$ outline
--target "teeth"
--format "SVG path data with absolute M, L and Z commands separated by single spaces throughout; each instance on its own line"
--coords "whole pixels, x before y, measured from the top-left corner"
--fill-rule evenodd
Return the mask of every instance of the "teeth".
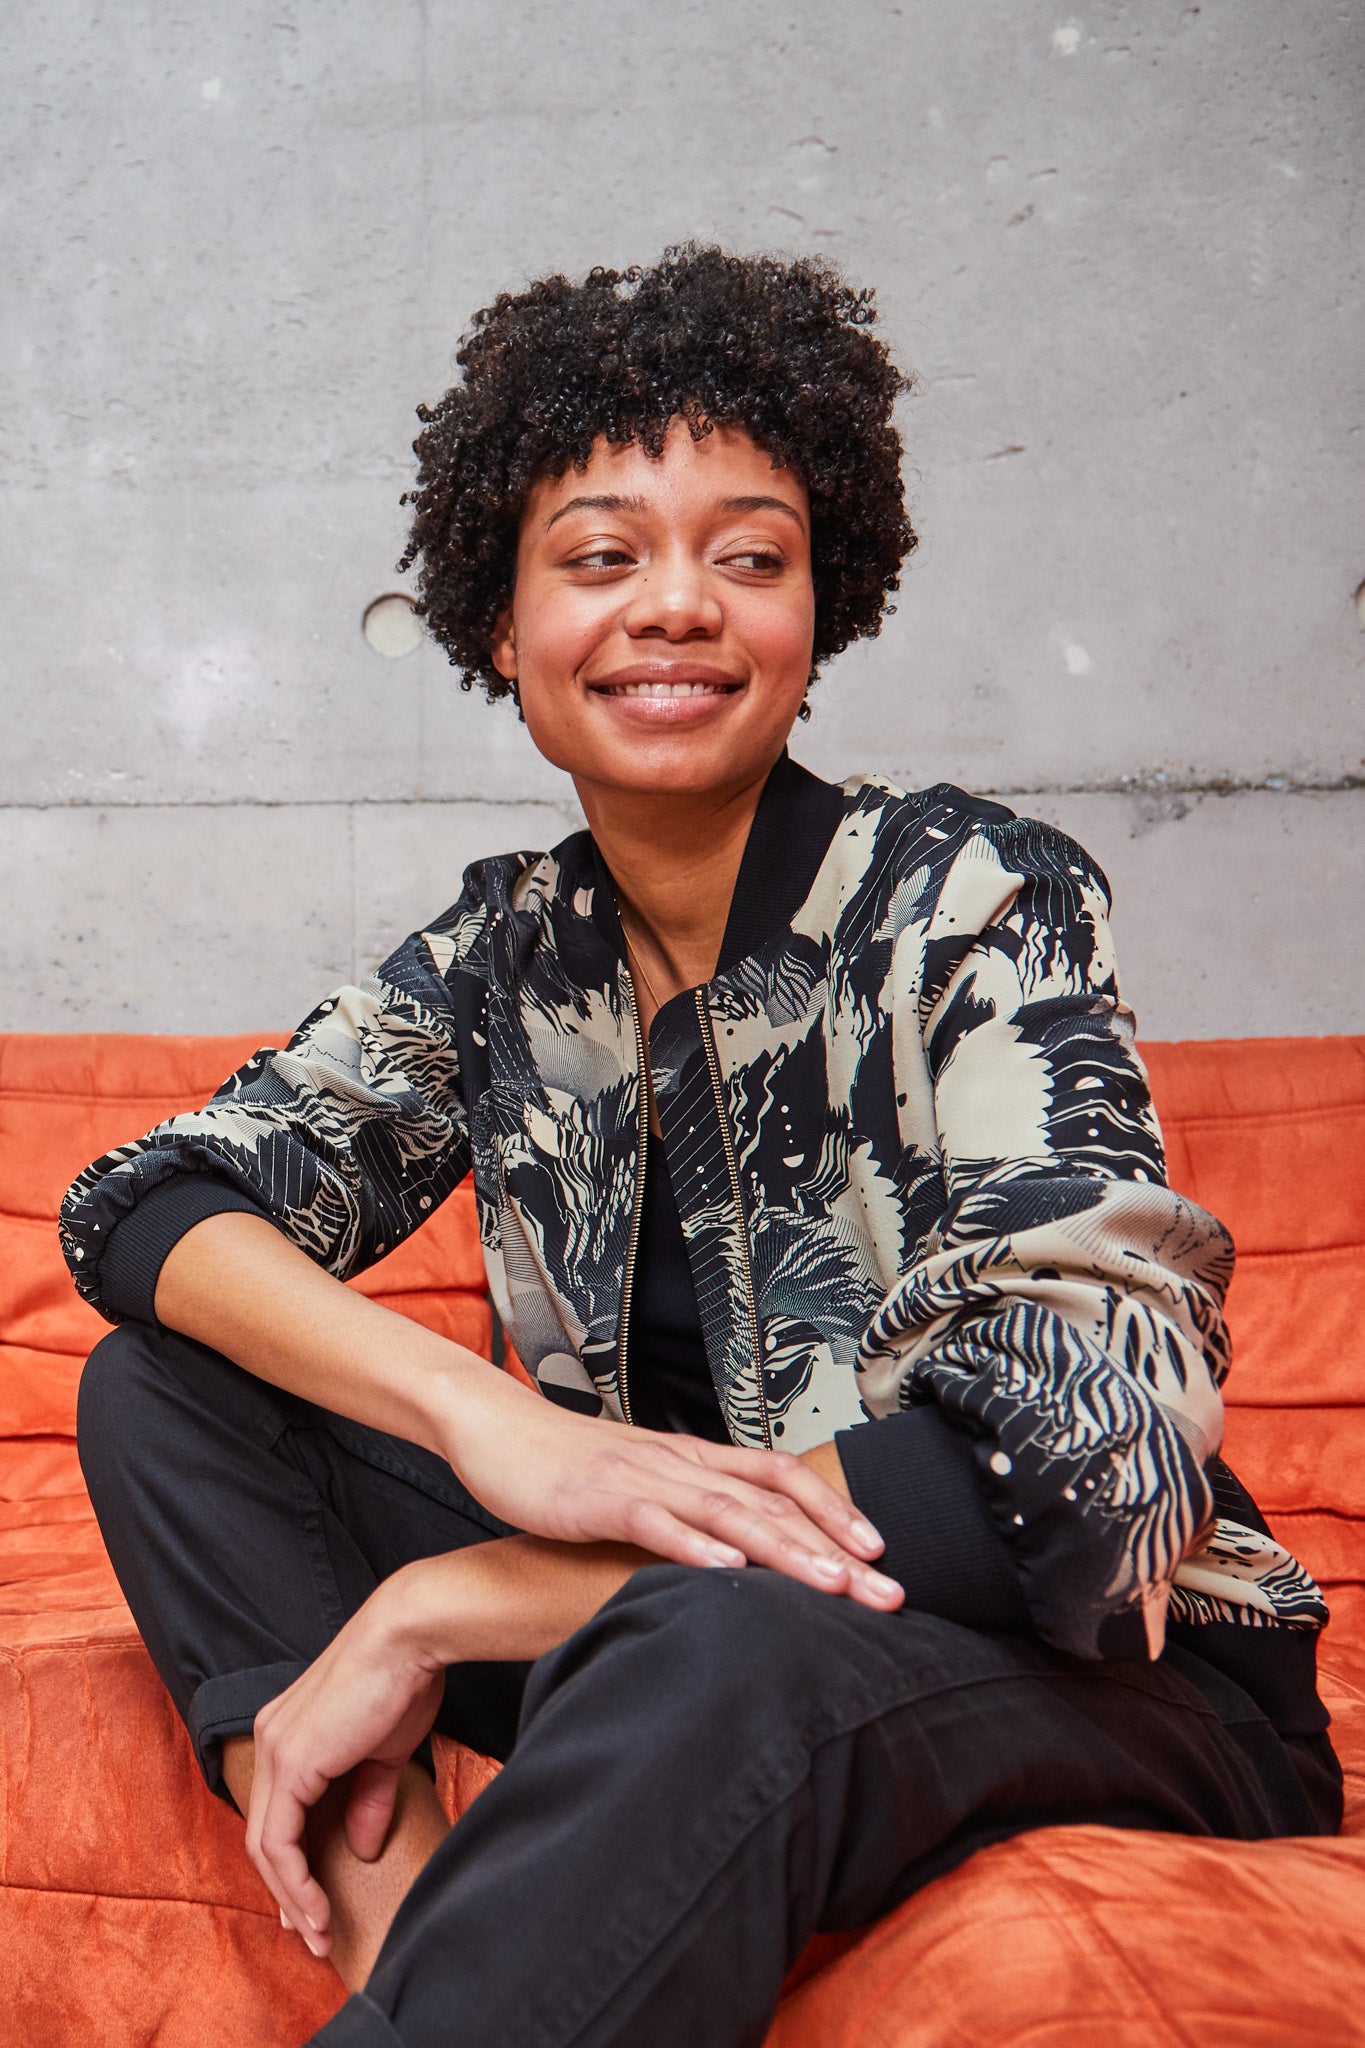
M 718 694 L 726 693 L 723 686 L 699 682 L 651 682 L 647 683 L 630 683 L 611 687 L 610 694 L 658 697 L 675 697 Z

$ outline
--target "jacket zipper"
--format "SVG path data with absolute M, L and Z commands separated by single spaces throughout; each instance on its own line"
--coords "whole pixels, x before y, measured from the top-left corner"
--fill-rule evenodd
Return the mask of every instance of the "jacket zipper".
M 702 990 L 696 989 L 694 996 L 712 1086 L 738 1226 L 746 1310 L 759 1398 L 764 1447 L 772 1449 L 773 1441 L 763 1371 L 760 1339 L 746 1221 L 739 1170 L 725 1104 L 722 1077 L 711 1022 Z
M 624 966 L 621 971 L 636 1039 L 639 1092 L 639 1120 L 636 1173 L 629 1241 L 623 1275 L 617 1354 L 618 1392 L 623 1418 L 627 1425 L 632 1424 L 627 1377 L 627 1361 L 631 1307 L 635 1267 L 642 1226 L 645 1176 L 649 1132 L 648 1125 L 649 1088 L 646 1046 L 631 975 Z

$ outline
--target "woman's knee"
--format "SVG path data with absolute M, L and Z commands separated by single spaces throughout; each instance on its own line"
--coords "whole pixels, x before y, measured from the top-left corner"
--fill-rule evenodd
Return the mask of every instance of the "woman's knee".
M 733 1688 L 797 1698 L 822 1676 L 829 1666 L 828 1639 L 850 1615 L 849 1605 L 771 1569 L 705 1570 L 677 1567 L 654 1594 L 667 1616 L 674 1657 L 724 1691 Z
M 93 1347 L 82 1370 L 77 1397 L 77 1436 L 82 1456 L 136 1426 L 136 1418 L 150 1385 L 160 1374 L 156 1333 L 136 1323 L 115 1327 Z
M 609 1683 L 618 1678 L 646 1716 L 671 1713 L 732 1723 L 799 1716 L 827 1690 L 840 1662 L 828 1639 L 838 1602 L 769 1569 L 707 1570 L 668 1565 L 643 1569 L 579 1635 L 536 1668 L 535 1692 L 547 1680 L 552 1690 L 588 1662 L 602 1658 L 601 1675 Z
M 77 1399 L 77 1442 L 83 1470 L 97 1507 L 99 1490 L 144 1466 L 177 1463 L 208 1435 L 244 1429 L 260 1440 L 268 1440 L 273 1423 L 269 1408 L 274 1392 L 214 1351 L 161 1326 L 130 1322 L 114 1329 L 93 1348 L 82 1372 Z

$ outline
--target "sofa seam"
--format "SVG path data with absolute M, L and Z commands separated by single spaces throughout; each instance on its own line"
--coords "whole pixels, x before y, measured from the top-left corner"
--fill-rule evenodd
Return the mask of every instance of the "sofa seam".
M 204 1907 L 212 1910 L 247 1914 L 269 1920 L 277 1919 L 277 1910 L 202 1897 L 136 1892 L 123 1893 L 69 1885 L 26 1884 L 6 1878 L 0 1880 L 0 1891 L 82 1899 L 103 1900 L 141 1904 L 165 1904 L 191 1908 Z

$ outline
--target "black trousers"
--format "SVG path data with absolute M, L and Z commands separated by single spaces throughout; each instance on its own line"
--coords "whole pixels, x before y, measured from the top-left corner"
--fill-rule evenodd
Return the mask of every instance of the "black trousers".
M 921 1613 L 877 1614 L 760 1569 L 715 1572 L 663 1565 L 640 1572 L 587 1625 L 535 1664 L 454 1667 L 437 1727 L 508 1763 L 433 1857 L 400 1909 L 369 1982 L 314 2039 L 320 2044 L 545 2048 L 737 2048 L 761 2042 L 785 1973 L 812 1931 L 862 1926 L 981 1845 L 1038 1825 L 1081 1821 L 1237 1838 L 1334 1831 L 1340 1819 L 1339 1779 L 1326 1739 L 1282 1739 L 1234 1682 L 1175 1648 L 1156 1663 L 1082 1664 L 1028 1637 L 985 1635 Z M 127 1325 L 96 1347 L 82 1382 L 78 1435 L 85 1475 L 123 1589 L 214 1788 L 222 1791 L 217 1749 L 310 1662 L 379 1580 L 408 1560 L 506 1534 L 436 1457 L 277 1392 L 206 1348 L 160 1330 Z

